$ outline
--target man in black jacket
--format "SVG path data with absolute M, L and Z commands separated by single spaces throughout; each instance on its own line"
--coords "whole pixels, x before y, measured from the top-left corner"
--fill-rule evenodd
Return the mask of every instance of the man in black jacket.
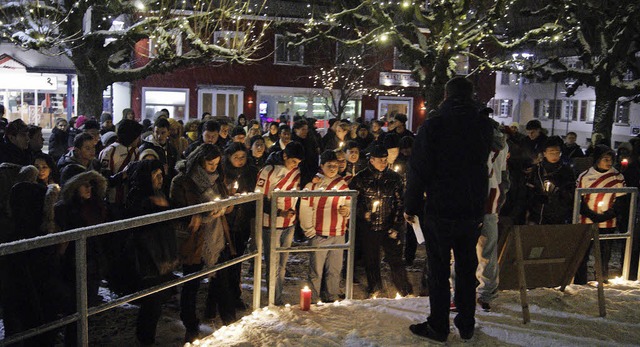
M 402 217 L 403 205 L 403 182 L 401 176 L 388 168 L 387 159 L 387 150 L 381 146 L 375 146 L 371 151 L 368 167 L 357 174 L 350 183 L 349 187 L 359 192 L 357 203 L 357 237 L 361 243 L 368 285 L 367 290 L 370 296 L 375 295 L 383 289 L 380 271 L 380 247 L 384 249 L 385 259 L 391 269 L 392 280 L 398 292 L 403 296 L 413 293 L 407 275 L 402 259 L 403 241 L 402 231 L 405 223 Z
M 29 140 L 28 127 L 20 118 L 9 123 L 5 130 L 4 141 L 0 140 L 0 163 L 6 162 L 21 165 L 23 166 L 32 164 L 32 157 L 30 151 L 28 150 L 29 144 Z
M 410 330 L 415 334 L 437 342 L 446 342 L 449 332 L 450 288 L 450 256 L 452 248 L 455 256 L 455 304 L 459 311 L 454 321 L 462 339 L 468 340 L 473 337 L 475 321 L 475 293 L 476 281 L 475 272 L 478 264 L 476 246 L 482 224 L 488 189 L 488 171 L 487 162 L 491 147 L 493 131 L 488 117 L 481 117 L 472 99 L 473 89 L 472 83 L 462 77 L 455 77 L 446 84 L 446 98 L 435 116 L 427 120 L 421 127 L 416 137 L 410 161 L 405 199 L 405 218 L 410 221 L 420 214 L 425 236 L 430 273 L 428 281 L 431 313 L 425 323 L 411 325 Z M 425 193 L 427 198 L 423 215 L 419 209 Z

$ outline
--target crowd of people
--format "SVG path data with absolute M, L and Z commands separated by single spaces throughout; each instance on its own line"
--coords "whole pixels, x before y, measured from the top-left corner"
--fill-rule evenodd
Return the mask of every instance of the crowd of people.
M 265 249 L 291 246 L 294 239 L 317 247 L 345 243 L 349 220 L 356 219 L 356 264 L 365 268 L 367 294 L 374 298 L 385 289 L 380 270 L 383 261 L 389 265 L 392 282 L 400 296 L 417 294 L 408 279 L 406 268 L 414 263 L 418 241 L 413 229 L 418 215 L 426 241 L 428 259 L 421 292 L 430 294 L 432 314 L 428 321 L 410 328 L 416 334 L 444 342 L 448 333 L 450 250 L 455 254 L 455 293 L 453 304 L 460 311 L 455 323 L 465 339 L 473 335 L 475 300 L 487 311 L 498 290 L 497 244 L 499 224 L 571 224 L 574 188 L 637 186 L 640 179 L 640 140 L 619 146 L 617 154 L 604 144 L 595 143 L 584 153 L 576 143 L 576 133 L 568 133 L 565 142 L 560 137 L 546 136 L 538 120 L 527 122 L 525 135 L 516 124 L 503 127 L 487 117 L 492 110 L 478 108 L 469 95 L 467 82 L 457 81 L 448 86 L 449 97 L 415 135 L 406 127 L 407 115 L 399 114 L 368 122 L 331 119 L 326 134 L 321 136 L 312 118 L 301 117 L 264 124 L 241 115 L 235 120 L 203 114 L 201 119 L 183 123 L 170 117 L 166 109 L 139 124 L 132 109 L 124 109 L 122 120 L 116 124 L 107 112 L 96 118 L 83 116 L 56 120 L 49 140 L 48 153 L 43 153 L 44 141 L 41 128 L 18 120 L 7 123 L 0 149 L 0 222 L 3 226 L 2 243 L 222 199 L 243 192 L 260 192 L 264 194 L 263 235 Z M 87 240 L 87 282 L 89 305 L 99 305 L 98 287 L 105 283 L 117 294 L 129 293 L 170 280 L 179 270 L 184 276 L 226 261 L 255 248 L 252 223 L 256 205 L 244 204 L 180 219 L 171 224 L 159 223 Z M 1 263 L 0 291 L 6 337 L 44 323 L 59 315 L 75 312 L 75 254 L 73 242 L 5 257 Z M 236 311 L 247 308 L 241 297 L 241 266 L 237 265 L 221 270 L 209 279 L 205 311 L 199 315 L 196 306 L 199 278 L 183 284 L 180 293 L 180 316 L 186 329 L 185 343 L 199 337 L 199 317 L 209 319 L 218 315 L 226 325 L 237 320 Z M 314 301 L 334 301 L 341 297 L 340 282 L 344 264 L 344 251 L 311 252 L 308 282 Z M 580 211 L 583 223 L 598 223 L 602 233 L 616 232 L 628 202 L 625 196 L 612 194 L 586 194 Z M 135 301 L 140 306 L 135 335 L 142 346 L 153 344 L 162 304 L 172 292 L 168 290 Z M 277 216 L 270 216 L 271 193 L 276 190 L 358 190 L 356 215 L 352 217 L 349 197 L 290 197 L 277 199 Z M 276 262 L 276 304 L 281 306 L 288 253 L 280 253 Z M 54 345 L 54 335 L 42 334 L 27 341 L 38 346 Z M 594 161 L 581 171 L 572 160 L 589 155 Z M 586 257 L 574 282 L 587 283 Z M 73 323 L 65 333 L 65 344 L 75 344 Z M 275 245 L 271 245 L 270 217 L 276 218 Z M 610 257 L 610 243 L 605 242 L 603 256 L 606 266 Z M 264 252 L 268 268 L 270 252 Z

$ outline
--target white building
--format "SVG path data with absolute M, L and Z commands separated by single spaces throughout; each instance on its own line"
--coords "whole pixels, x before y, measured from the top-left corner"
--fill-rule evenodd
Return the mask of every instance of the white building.
M 592 132 L 595 107 L 595 92 L 592 87 L 580 86 L 573 96 L 567 98 L 564 83 L 545 82 L 541 83 L 531 83 L 525 78 L 520 79 L 518 74 L 497 72 L 495 97 L 488 103 L 494 110 L 493 119 L 508 126 L 513 122 L 518 122 L 523 132 L 525 124 L 532 119 L 538 119 L 549 134 L 564 136 L 568 132 L 572 131 L 578 134 L 578 143 L 583 147 L 588 146 Z M 615 115 L 612 136 L 612 144 L 616 147 L 621 142 L 627 141 L 640 133 L 640 104 L 618 102 Z

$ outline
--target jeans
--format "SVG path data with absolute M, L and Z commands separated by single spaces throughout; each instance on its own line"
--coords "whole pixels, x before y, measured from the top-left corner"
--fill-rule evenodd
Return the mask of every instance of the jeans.
M 370 294 L 383 289 L 380 266 L 381 261 L 380 256 L 380 247 L 384 250 L 385 260 L 390 266 L 392 280 L 398 292 L 403 296 L 407 295 L 412 293 L 412 288 L 408 280 L 406 270 L 402 258 L 403 245 L 401 241 L 402 235 L 399 233 L 393 236 L 384 231 L 377 231 L 365 230 L 362 240 L 363 254 L 368 285 L 367 290 Z
M 455 304 L 458 310 L 458 314 L 454 320 L 455 324 L 461 332 L 468 332 L 474 329 L 475 321 L 475 274 L 478 263 L 476 252 L 476 246 L 480 233 L 480 220 L 453 220 L 441 218 L 434 216 L 426 216 L 425 236 L 430 274 L 428 278 L 430 307 L 431 311 L 427 321 L 433 330 L 439 334 L 447 336 L 449 332 L 450 290 L 449 278 L 451 273 L 450 268 L 451 252 L 452 248 L 455 259 L 455 271 L 456 275 L 455 288 Z
M 476 272 L 476 276 L 480 284 L 477 289 L 479 299 L 484 302 L 489 303 L 497 297 L 497 290 L 499 282 L 499 270 L 497 258 L 498 236 L 498 214 L 484 214 L 483 224 L 476 248 L 478 260 L 478 266 Z
M 263 237 L 264 251 L 266 266 L 267 285 L 269 285 L 270 263 L 270 251 L 271 247 L 275 248 L 284 247 L 290 247 L 292 243 L 294 234 L 294 226 L 283 229 L 276 229 L 276 237 L 275 244 L 271 245 L 271 236 L 270 229 L 264 228 L 263 231 Z M 276 277 L 275 300 L 275 305 L 280 305 L 284 304 L 282 300 L 282 294 L 285 277 L 286 268 L 289 252 L 279 253 L 279 258 L 276 258 Z
M 323 301 L 331 302 L 338 299 L 340 281 L 341 279 L 340 274 L 342 267 L 344 250 L 332 250 L 328 251 L 319 251 L 311 252 L 310 256 L 309 271 L 309 281 L 312 292 L 312 301 L 319 301 L 322 297 L 320 291 L 322 279 L 326 284 L 326 296 Z M 336 245 L 345 243 L 345 235 L 341 236 L 333 236 L 327 237 L 321 236 L 317 236 L 311 239 L 310 245 L 315 247 L 320 246 L 325 246 Z

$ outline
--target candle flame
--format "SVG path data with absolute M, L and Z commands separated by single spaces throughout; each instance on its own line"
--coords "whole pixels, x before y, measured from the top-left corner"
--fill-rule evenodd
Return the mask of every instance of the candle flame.
M 340 149 L 341 148 L 344 146 L 344 142 L 340 142 L 339 145 Z
M 233 188 L 237 190 L 239 187 L 238 181 L 235 181 L 233 187 Z
M 404 298 L 399 294 L 401 293 L 397 292 L 395 298 L 397 300 Z
M 604 204 L 605 203 L 601 201 L 600 203 L 599 201 L 597 205 L 600 207 L 602 207 Z
M 610 283 L 616 285 L 620 285 L 624 284 L 625 280 L 621 277 L 620 276 L 616 276 L 615 278 L 609 280 Z
M 628 163 L 628 159 L 624 159 L 623 158 L 622 163 L 626 163 L 624 164 Z
M 303 290 L 305 291 L 309 291 L 310 290 L 308 286 L 304 286 Z
M 396 172 L 400 171 L 399 170 L 399 166 L 397 165 L 395 165 L 394 170 Z
M 380 203 L 381 202 L 377 200 L 373 202 L 373 207 L 378 207 L 378 206 Z

